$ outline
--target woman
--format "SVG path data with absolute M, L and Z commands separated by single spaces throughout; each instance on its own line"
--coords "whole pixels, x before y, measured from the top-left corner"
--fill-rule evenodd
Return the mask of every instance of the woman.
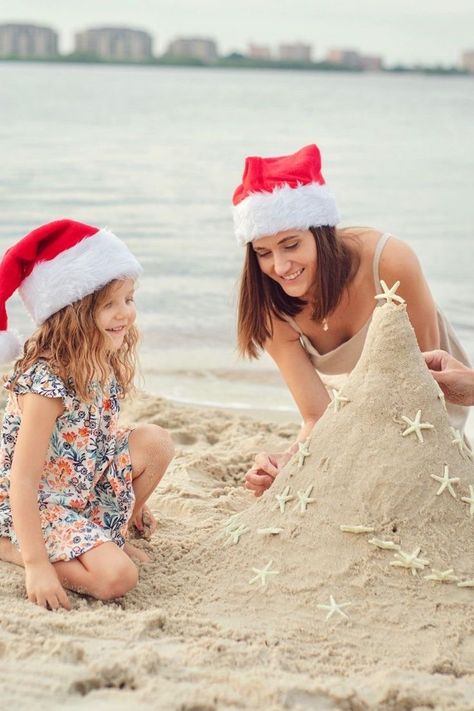
M 237 239 L 247 249 L 241 281 L 238 326 L 239 348 L 242 354 L 255 359 L 262 348 L 273 358 L 289 388 L 303 418 L 303 424 L 296 442 L 285 452 L 274 454 L 260 453 L 246 476 L 246 486 L 260 496 L 296 450 L 299 443 L 305 440 L 331 400 L 327 388 L 340 386 L 342 377 L 351 372 L 360 357 L 382 279 L 390 286 L 399 279 L 400 287 L 397 293 L 407 301 L 407 310 L 421 350 L 427 351 L 442 348 L 468 365 L 467 357 L 446 320 L 436 307 L 418 261 L 411 248 L 391 235 L 367 227 L 337 228 L 339 216 L 334 197 L 328 190 L 321 172 L 321 155 L 316 145 L 309 145 L 292 155 L 274 158 L 251 157 L 246 159 L 243 180 L 234 193 L 234 223 Z M 449 405 L 451 424 L 462 431 L 467 415 L 461 406 Z

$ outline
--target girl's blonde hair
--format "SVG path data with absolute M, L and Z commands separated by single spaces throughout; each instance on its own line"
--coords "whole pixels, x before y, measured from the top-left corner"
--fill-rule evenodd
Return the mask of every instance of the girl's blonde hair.
M 113 280 L 104 287 L 76 302 L 63 308 L 48 318 L 25 343 L 23 354 L 15 363 L 12 387 L 20 375 L 40 359 L 46 360 L 53 372 L 61 378 L 66 385 L 72 379 L 73 388 L 77 396 L 86 402 L 91 400 L 93 396 L 90 386 L 91 382 L 97 382 L 105 389 L 114 374 L 124 397 L 133 387 L 133 382 L 137 361 L 136 353 L 139 336 L 137 328 L 133 325 L 129 328 L 119 349 L 111 351 L 108 347 L 107 336 L 100 331 L 96 324 L 95 316 L 99 308 L 107 302 L 119 280 Z

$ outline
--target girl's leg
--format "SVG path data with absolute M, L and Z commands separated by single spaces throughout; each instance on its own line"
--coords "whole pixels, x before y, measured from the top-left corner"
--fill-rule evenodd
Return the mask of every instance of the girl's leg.
M 133 487 L 135 495 L 135 504 L 131 519 L 132 523 L 138 524 L 137 528 L 142 531 L 141 518 L 143 506 L 160 481 L 174 455 L 174 445 L 168 432 L 159 426 L 151 424 L 144 424 L 136 427 L 129 435 L 129 451 L 132 465 Z
M 138 577 L 138 570 L 128 555 L 112 542 L 106 542 L 88 551 L 74 560 L 53 563 L 61 583 L 66 588 L 81 593 L 87 594 L 102 600 L 108 600 L 123 596 L 137 585 Z M 0 560 L 24 567 L 20 551 L 6 538 L 0 538 Z
M 73 560 L 69 561 L 60 561 L 53 564 L 63 586 L 74 591 L 87 594 L 102 600 L 109 600 L 123 596 L 136 586 L 138 579 L 138 570 L 128 555 L 114 543 L 106 542 L 95 547 Z

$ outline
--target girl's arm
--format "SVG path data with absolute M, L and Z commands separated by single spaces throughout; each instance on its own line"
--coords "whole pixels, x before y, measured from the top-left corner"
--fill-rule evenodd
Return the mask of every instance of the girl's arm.
M 42 532 L 38 507 L 38 487 L 43 471 L 50 439 L 57 417 L 63 412 L 63 404 L 60 398 L 49 398 L 31 393 L 20 396 L 22 416 L 13 458 L 10 482 L 10 495 L 13 525 L 19 544 L 25 570 L 27 595 L 29 600 L 41 606 L 56 609 L 60 607 L 70 608 L 69 600 L 47 555 Z
M 257 455 L 253 466 L 247 473 L 245 477 L 245 485 L 258 496 L 271 485 L 278 472 L 298 449 L 298 444 L 308 437 L 317 421 L 325 411 L 330 401 L 327 391 L 304 350 L 294 330 L 285 322 L 275 321 L 273 325 L 273 339 L 265 344 L 265 348 L 277 365 L 295 401 L 303 419 L 300 431 L 295 441 L 284 452 L 269 454 L 264 452 Z
M 395 238 L 391 238 L 387 243 L 382 252 L 379 269 L 380 278 L 390 287 L 399 279 L 401 285 L 396 292 L 406 300 L 407 312 L 415 332 L 420 350 L 424 351 L 437 350 L 440 346 L 440 339 L 436 308 L 434 301 L 418 260 L 410 246 Z

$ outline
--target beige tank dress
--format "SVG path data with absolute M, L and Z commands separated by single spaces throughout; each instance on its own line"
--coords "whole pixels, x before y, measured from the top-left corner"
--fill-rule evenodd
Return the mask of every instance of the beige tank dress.
M 340 389 L 360 358 L 364 345 L 371 319 L 350 339 L 328 353 L 320 354 L 313 345 L 310 340 L 301 330 L 297 323 L 289 316 L 283 317 L 299 335 L 300 342 L 309 357 L 327 389 L 335 388 Z M 446 351 L 466 365 L 470 366 L 469 360 L 450 324 L 438 307 L 436 307 L 440 338 L 440 348 Z M 453 427 L 463 432 L 468 415 L 468 408 L 446 402 L 450 422 Z M 389 233 L 385 233 L 380 238 L 376 246 L 373 259 L 373 275 L 376 294 L 382 293 L 379 275 L 379 264 L 381 255 L 385 245 L 391 236 Z

